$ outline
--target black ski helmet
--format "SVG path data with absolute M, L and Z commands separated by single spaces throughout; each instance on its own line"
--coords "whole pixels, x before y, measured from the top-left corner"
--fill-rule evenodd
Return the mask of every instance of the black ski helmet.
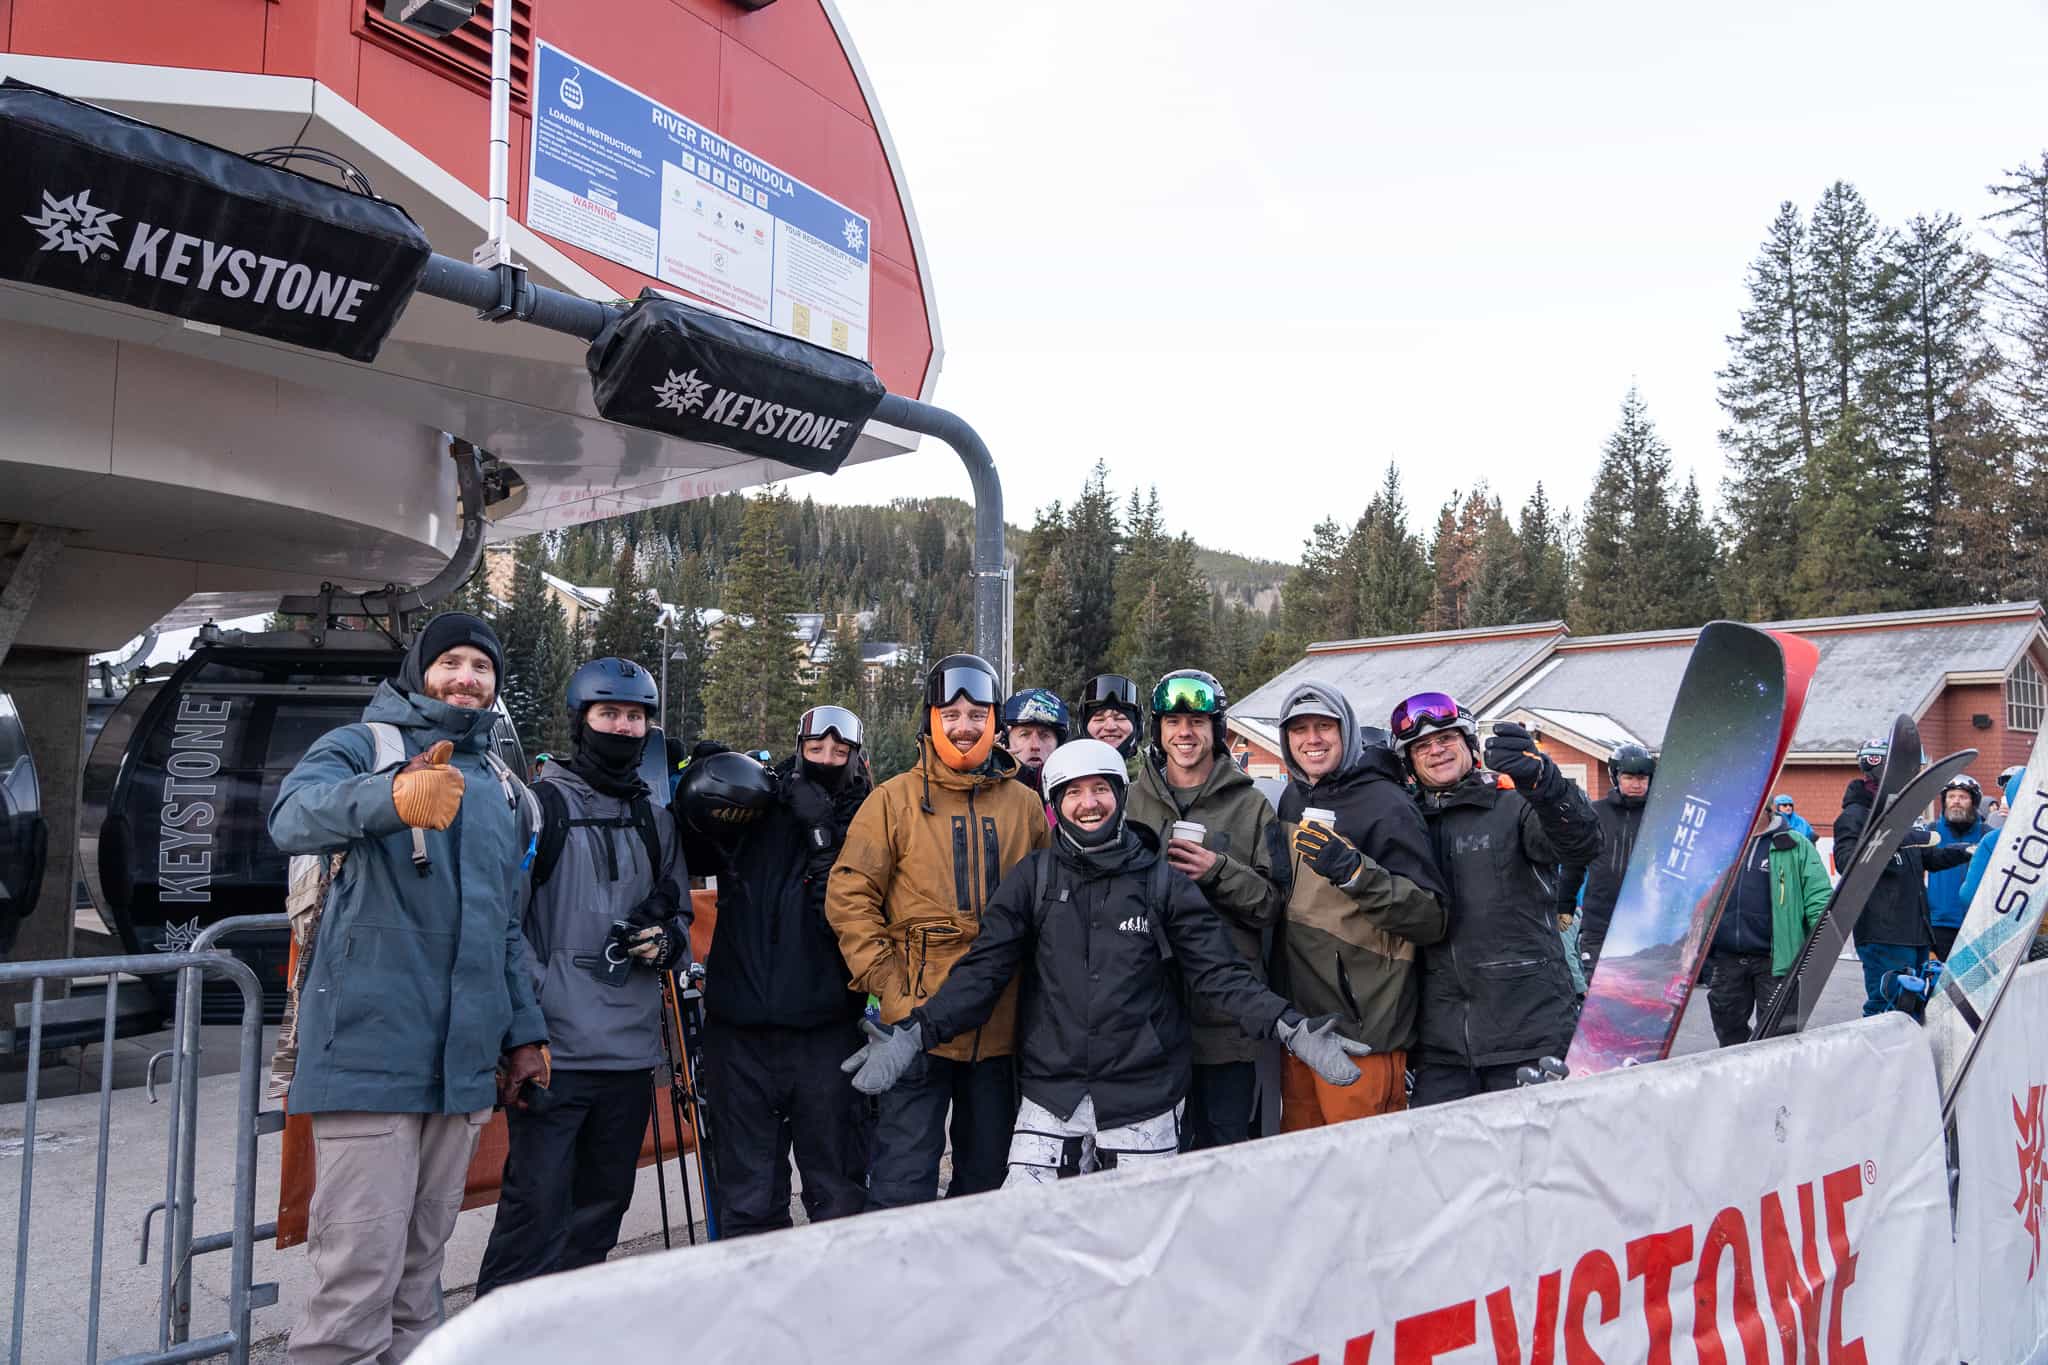
M 566 695 L 568 717 L 573 727 L 580 726 L 584 710 L 600 701 L 637 704 L 645 708 L 650 723 L 656 719 L 660 699 L 655 681 L 645 668 L 629 660 L 615 657 L 603 657 L 586 662 L 575 671 L 569 682 Z
M 777 803 L 779 791 L 774 773 L 748 754 L 724 750 L 692 761 L 685 770 L 677 793 L 685 819 L 698 832 L 709 835 L 723 831 L 730 832 L 754 823 Z
M 1626 743 L 1617 747 L 1611 754 L 1607 764 L 1610 784 L 1618 785 L 1618 777 L 1625 774 L 1655 777 L 1656 759 L 1646 747 L 1633 743 Z
M 1857 767 L 1863 775 L 1873 778 L 1884 765 L 1889 753 L 1889 738 L 1876 737 L 1865 740 L 1859 748 L 1857 754 Z
M 991 725 L 996 722 L 994 711 L 1001 703 L 1001 687 L 995 669 L 981 656 L 961 653 L 943 656 L 927 672 L 924 689 L 924 708 L 920 723 L 920 735 L 930 734 L 931 711 L 943 708 L 963 694 L 971 702 L 992 708 Z
M 1164 674 L 1154 686 L 1151 696 L 1149 733 L 1154 753 L 1163 753 L 1163 715 L 1171 713 L 1208 715 L 1211 722 L 1212 748 L 1217 757 L 1228 753 L 1228 732 L 1225 718 L 1229 703 L 1227 688 L 1210 673 L 1197 669 L 1181 669 Z
M 1947 791 L 1962 790 L 1970 795 L 1973 807 L 1982 806 L 1982 786 L 1976 779 L 1967 773 L 1960 773 L 1948 780 L 1943 789 L 1944 803 Z
M 1129 677 L 1116 674 L 1099 674 L 1088 679 L 1082 686 L 1073 707 L 1075 723 L 1083 736 L 1087 736 L 1088 722 L 1095 713 L 1104 709 L 1115 709 L 1126 715 L 1132 725 L 1131 733 L 1115 747 L 1127 760 L 1136 753 L 1143 726 L 1143 718 L 1137 686 Z

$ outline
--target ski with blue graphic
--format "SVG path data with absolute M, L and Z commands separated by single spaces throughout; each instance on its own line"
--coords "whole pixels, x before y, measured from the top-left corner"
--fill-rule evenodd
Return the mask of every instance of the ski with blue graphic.
M 1730 879 L 1797 724 L 1818 655 L 1812 643 L 1793 635 L 1716 621 L 1701 630 L 1676 697 L 1638 836 L 1565 1065 L 1575 1077 L 1667 1056 L 1708 948 Z
M 1924 1023 L 1934 1056 L 1946 1122 L 1983 1036 L 2040 927 L 2048 899 L 2048 729 L 2037 739 L 1987 866 L 1951 950 L 1937 992 L 1926 1008 Z

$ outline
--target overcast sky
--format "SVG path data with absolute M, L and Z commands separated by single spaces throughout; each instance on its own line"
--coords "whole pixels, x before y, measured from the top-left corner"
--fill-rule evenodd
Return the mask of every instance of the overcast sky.
M 1920 212 L 1982 213 L 1985 183 L 2048 147 L 2048 2 L 1802 4 L 1732 0 L 1708 8 L 1609 3 L 1387 5 L 1364 0 L 963 3 L 958 0 L 838 0 L 895 137 L 931 264 L 947 354 L 935 398 L 975 424 L 996 454 L 1013 523 L 1053 497 L 1068 499 L 1099 457 L 1119 490 L 1157 481 L 1171 526 L 1217 548 L 1291 560 L 1320 516 L 1355 519 L 1391 459 L 1400 465 L 1418 527 L 1451 492 L 1485 478 L 1514 510 L 1538 481 L 1579 507 L 1626 388 L 1637 382 L 1677 462 L 1718 499 L 1716 373 L 1744 296 L 1744 273 L 1780 200 L 1809 207 L 1834 177 L 1852 180 L 1887 224 Z M 970 489 L 956 462 L 929 443 L 924 453 L 791 485 L 798 494 L 856 502 Z

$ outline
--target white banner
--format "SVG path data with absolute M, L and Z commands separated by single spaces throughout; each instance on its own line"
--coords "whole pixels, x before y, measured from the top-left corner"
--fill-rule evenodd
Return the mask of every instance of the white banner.
M 1772 1042 L 1184 1156 L 1146 1170 L 1104 1174 L 612 1263 L 499 1293 L 454 1319 L 413 1358 L 417 1365 L 688 1358 L 692 1362 L 1227 1361 L 1269 1365 L 1830 1361 L 1831 1365 L 1955 1365 L 1952 1252 L 1933 1070 L 1916 1026 L 1893 1014 Z
M 1957 1203 L 1957 1294 L 1962 1358 L 1981 1365 L 2048 1359 L 2048 1267 L 2042 1256 L 2043 1185 L 2048 1169 L 2048 1033 L 2048 962 L 2021 967 L 1984 1036 L 1971 1070 L 1959 1093 L 1955 1115 L 1960 1173 Z

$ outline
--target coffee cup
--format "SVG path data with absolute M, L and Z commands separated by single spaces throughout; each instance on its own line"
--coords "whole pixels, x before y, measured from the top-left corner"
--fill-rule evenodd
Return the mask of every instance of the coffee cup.
M 1336 814 L 1333 810 L 1322 808 L 1304 808 L 1301 817 L 1301 823 L 1317 823 L 1329 828 L 1334 829 Z
M 1174 821 L 1170 828 L 1170 837 L 1198 845 L 1204 842 L 1206 834 L 1206 827 L 1200 823 L 1182 819 Z

